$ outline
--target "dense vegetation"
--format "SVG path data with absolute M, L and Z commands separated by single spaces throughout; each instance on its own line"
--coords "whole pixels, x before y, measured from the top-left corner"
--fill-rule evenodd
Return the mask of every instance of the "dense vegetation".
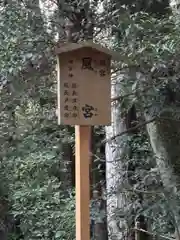
M 121 62 L 112 65 L 112 85 L 116 83 L 116 91 L 112 94 L 113 102 L 112 113 L 115 123 L 110 128 L 98 127 L 93 128 L 91 182 L 92 193 L 95 189 L 99 194 L 98 198 L 92 194 L 91 201 L 92 238 L 98 240 L 107 239 L 107 228 L 109 232 L 109 240 L 115 240 L 123 238 L 133 239 L 135 221 L 140 221 L 140 227 L 154 234 L 163 235 L 173 238 L 175 233 L 179 239 L 179 206 L 180 159 L 179 146 L 180 139 L 179 120 L 179 89 L 179 56 L 180 46 L 179 37 L 180 29 L 179 24 L 180 18 L 177 9 L 171 9 L 169 1 L 144 0 L 140 1 L 133 0 L 91 1 L 83 0 L 79 2 L 73 0 L 63 1 L 59 0 L 53 1 L 24 0 L 20 1 L 6 0 L 1 1 L 0 16 L 0 152 L 0 240 L 22 239 L 33 240 L 37 239 L 42 240 L 75 240 L 75 222 L 74 215 L 75 209 L 74 196 L 75 176 L 74 163 L 74 127 L 57 126 L 56 107 L 56 59 L 54 53 L 54 47 L 57 41 L 61 42 L 68 41 L 64 30 L 67 20 L 73 23 L 71 37 L 74 42 L 93 37 L 97 41 L 117 51 L 121 57 Z M 109 205 L 104 204 L 105 200 L 109 203 L 113 202 L 112 195 L 119 202 L 112 214 Z M 114 176 L 116 180 L 114 185 L 110 184 L 110 180 L 107 176 L 113 168 L 113 163 L 115 167 Z M 110 224 L 111 219 L 115 226 Z

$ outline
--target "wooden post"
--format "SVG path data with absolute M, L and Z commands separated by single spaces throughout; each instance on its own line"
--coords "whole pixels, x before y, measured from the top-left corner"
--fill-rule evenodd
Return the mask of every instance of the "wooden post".
M 89 210 L 90 192 L 89 167 L 90 159 L 90 147 L 91 127 L 89 126 L 75 126 L 75 155 L 76 167 L 75 172 L 76 170 L 76 240 L 90 240 L 90 212 Z
M 58 64 L 57 68 L 58 72 L 58 87 L 57 91 L 58 95 L 58 124 L 75 126 L 75 145 L 76 151 L 75 155 L 76 187 L 76 240 L 90 240 L 90 212 L 89 208 L 90 198 L 90 181 L 89 177 L 90 159 L 90 151 L 91 129 L 92 126 L 103 125 L 111 125 L 111 73 L 110 68 L 111 58 L 116 59 L 116 54 L 100 45 L 96 44 L 91 41 L 86 41 L 79 43 L 65 43 L 57 46 L 56 53 L 58 56 Z M 104 94 L 99 95 L 100 91 Z

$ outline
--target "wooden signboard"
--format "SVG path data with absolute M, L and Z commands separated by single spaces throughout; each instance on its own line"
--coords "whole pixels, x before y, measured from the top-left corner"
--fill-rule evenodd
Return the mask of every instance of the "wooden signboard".
M 110 67 L 111 55 L 104 51 L 104 49 L 94 48 L 87 45 L 83 45 L 73 43 L 69 43 L 60 49 L 61 50 L 58 56 L 58 123 L 65 125 L 87 125 L 91 126 L 96 125 L 111 125 L 111 96 L 110 71 Z M 73 48 L 72 46 L 77 46 Z
M 90 201 L 89 197 L 90 189 L 89 173 L 90 153 L 90 148 L 91 126 L 96 125 L 111 125 L 111 98 L 110 94 L 111 90 L 110 77 L 110 65 L 111 57 L 116 58 L 116 54 L 115 54 L 103 47 L 91 42 L 85 42 L 80 44 L 72 43 L 62 44 L 56 51 L 58 63 L 57 65 L 58 79 L 58 85 L 57 89 L 58 99 L 58 123 L 65 125 L 75 125 L 75 146 L 76 176 L 76 240 L 90 240 L 90 226 L 89 205 Z

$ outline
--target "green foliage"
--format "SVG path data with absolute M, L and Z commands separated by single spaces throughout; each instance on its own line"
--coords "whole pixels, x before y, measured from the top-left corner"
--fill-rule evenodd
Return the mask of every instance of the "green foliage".
M 18 76 L 21 71 L 26 70 L 28 63 L 34 64 L 37 70 L 40 61 L 43 56 L 49 52 L 52 47 L 52 42 L 49 37 L 48 34 L 44 28 L 42 28 L 43 22 L 43 18 L 37 17 L 33 10 L 26 8 L 22 3 L 17 1 L 11 4 L 7 4 L 5 8 L 1 8 L 0 21 L 0 58 L 1 73 L 0 74 L 1 78 L 1 82 L 5 85 L 8 81 L 12 81 L 14 76 Z M 33 25 L 36 20 L 36 31 L 34 31 Z M 36 8 L 40 8 L 37 5 Z M 38 29 L 38 35 L 37 31 Z
M 40 239 L 45 240 L 55 239 L 64 240 L 71 240 L 75 239 L 74 198 L 73 188 L 65 192 L 63 187 L 66 183 L 63 177 L 63 167 L 68 161 L 63 158 L 63 143 L 74 146 L 74 131 L 72 127 L 64 128 L 57 126 L 55 111 L 56 99 L 56 90 L 54 72 L 46 72 L 47 64 L 41 71 L 37 71 L 45 58 L 51 67 L 54 63 L 51 48 L 57 34 L 55 31 L 63 26 L 62 16 L 68 17 L 75 21 L 78 27 L 77 32 L 86 32 L 81 29 L 85 24 L 85 20 L 87 1 L 79 2 L 81 9 L 75 1 L 69 1 L 64 4 L 57 0 L 57 8 L 50 18 L 51 23 L 46 24 L 52 28 L 47 30 L 37 1 L 33 1 L 34 5 L 29 5 L 27 1 L 13 1 L 1 9 L 0 22 L 0 51 L 1 81 L 5 87 L 0 93 L 1 106 L 0 145 L 1 152 L 0 157 L 0 196 L 9 200 L 14 217 L 20 219 L 20 227 L 25 239 L 30 240 Z M 121 106 L 124 117 L 134 103 L 136 107 L 138 122 L 143 119 L 144 111 L 153 107 L 154 115 L 156 115 L 170 103 L 166 102 L 167 86 L 173 89 L 173 93 L 178 93 L 180 87 L 178 83 L 179 79 L 179 35 L 180 31 L 178 18 L 166 17 L 159 19 L 151 16 L 146 12 L 153 13 L 157 16 L 169 12 L 165 9 L 169 1 L 157 1 L 162 8 L 155 11 L 156 1 L 113 1 L 102 14 L 97 14 L 95 21 L 98 25 L 106 27 L 114 24 L 119 36 L 115 38 L 113 48 L 117 50 L 124 60 L 119 65 L 123 75 L 120 94 L 122 97 Z M 116 216 L 119 221 L 123 218 L 126 222 L 130 229 L 135 218 L 142 213 L 148 218 L 152 220 L 152 229 L 157 232 L 159 227 L 163 233 L 172 233 L 174 229 L 174 217 L 171 210 L 172 204 L 172 197 L 164 190 L 148 138 L 144 128 L 139 132 L 128 137 L 129 153 L 123 158 L 123 182 L 120 188 L 128 197 L 127 206 L 122 209 L 117 209 Z M 99 208 L 95 205 L 91 216 L 97 221 L 102 222 L 105 217 L 104 209 L 98 212 Z M 104 130 L 95 128 L 96 133 L 95 146 L 104 135 Z M 97 1 L 91 1 L 94 14 L 97 10 Z M 62 37 L 60 29 L 58 33 Z M 7 85 L 7 81 L 13 83 Z M 179 204 L 176 198 L 176 206 Z M 12 85 L 17 87 L 11 89 Z
M 163 145 L 169 157 L 165 160 L 170 168 L 175 168 L 175 161 L 179 159 L 175 141 L 178 142 L 180 138 L 169 134 L 178 131 L 178 127 L 175 123 L 179 118 L 179 47 L 179 15 L 173 16 L 169 16 L 159 19 L 155 18 L 144 12 L 139 12 L 131 14 L 127 11 L 122 14 L 119 18 L 119 30 L 114 42 L 114 47 L 119 51 L 124 60 L 119 64 L 120 70 L 119 78 L 121 82 L 120 101 L 122 117 L 126 116 L 130 108 L 134 105 L 136 109 L 137 122 L 145 122 L 145 114 L 147 113 L 152 117 L 159 117 L 162 121 L 158 125 L 163 125 L 163 116 L 170 120 L 169 129 L 164 128 L 161 136 L 158 131 L 158 140 L 154 143 L 157 145 L 160 140 L 166 135 L 169 142 Z M 116 210 L 117 219 L 125 219 L 127 225 L 131 228 L 135 218 L 142 213 L 150 222 L 153 231 L 165 234 L 172 235 L 177 227 L 179 220 L 178 214 L 179 210 L 178 192 L 167 191 L 168 186 L 163 186 L 160 171 L 163 171 L 157 167 L 156 162 L 157 158 L 153 154 L 149 140 L 145 132 L 144 124 L 140 129 L 138 128 L 138 133 L 130 133 L 128 144 L 129 151 L 125 159 L 121 160 L 123 168 L 123 182 L 121 187 L 121 193 L 125 192 L 125 199 L 127 199 L 127 206 Z M 160 153 L 164 149 L 158 149 Z
M 143 111 L 147 110 L 152 112 L 152 115 L 157 115 L 172 103 L 179 103 L 179 64 L 178 55 L 180 46 L 178 38 L 180 30 L 179 25 L 179 17 L 170 16 L 162 19 L 155 18 L 143 12 L 139 12 L 134 14 L 129 14 L 128 12 L 123 14 L 119 22 L 119 29 L 120 35 L 115 39 L 114 44 L 115 49 L 120 52 L 124 60 L 124 61 L 120 63 L 120 68 L 125 77 L 121 82 L 122 87 L 121 94 L 123 96 L 122 107 L 126 109 L 134 103 L 141 115 Z
M 12 204 L 12 211 L 15 218 L 19 218 L 21 223 L 21 230 L 26 239 L 62 239 L 74 239 L 74 233 L 75 219 L 74 212 L 75 208 L 74 201 L 74 193 L 69 192 L 68 196 L 65 196 L 61 189 L 61 184 L 58 179 L 59 178 L 53 176 L 52 166 L 56 165 L 58 168 L 59 162 L 54 151 L 40 151 L 32 152 L 34 145 L 29 146 L 29 154 L 27 153 L 21 157 L 9 158 L 7 168 L 9 172 L 10 183 L 9 184 L 10 187 L 9 194 Z M 24 140 L 25 145 L 28 144 Z
M 12 212 L 15 218 L 20 219 L 20 227 L 25 239 L 74 239 L 74 231 L 75 219 L 74 212 L 75 208 L 74 203 L 74 197 L 73 190 L 65 194 L 62 188 L 62 183 L 60 181 L 62 173 L 61 165 L 63 160 L 62 155 L 62 149 L 61 145 L 63 141 L 69 141 L 68 130 L 59 128 L 53 119 L 54 115 L 52 115 L 51 102 L 43 105 L 41 101 L 28 100 L 24 101 L 22 105 L 16 108 L 15 120 L 16 124 L 16 135 L 15 146 L 11 145 L 9 157 L 8 157 L 2 161 L 6 161 L 6 173 L 9 183 L 9 190 L 8 194 L 12 207 Z M 41 96 L 46 97 L 47 93 L 50 98 L 50 93 L 43 90 L 41 90 Z

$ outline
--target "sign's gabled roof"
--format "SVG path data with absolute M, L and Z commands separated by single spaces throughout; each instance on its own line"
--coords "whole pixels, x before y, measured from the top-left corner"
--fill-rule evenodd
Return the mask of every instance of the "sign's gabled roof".
M 69 52 L 83 48 L 91 48 L 103 53 L 104 53 L 110 56 L 114 60 L 119 60 L 121 59 L 120 54 L 114 51 L 110 50 L 107 48 L 102 46 L 102 45 L 95 43 L 91 41 L 83 41 L 85 42 L 75 43 L 64 43 L 59 46 L 55 48 L 55 53 L 57 54 L 66 53 L 64 52 Z

